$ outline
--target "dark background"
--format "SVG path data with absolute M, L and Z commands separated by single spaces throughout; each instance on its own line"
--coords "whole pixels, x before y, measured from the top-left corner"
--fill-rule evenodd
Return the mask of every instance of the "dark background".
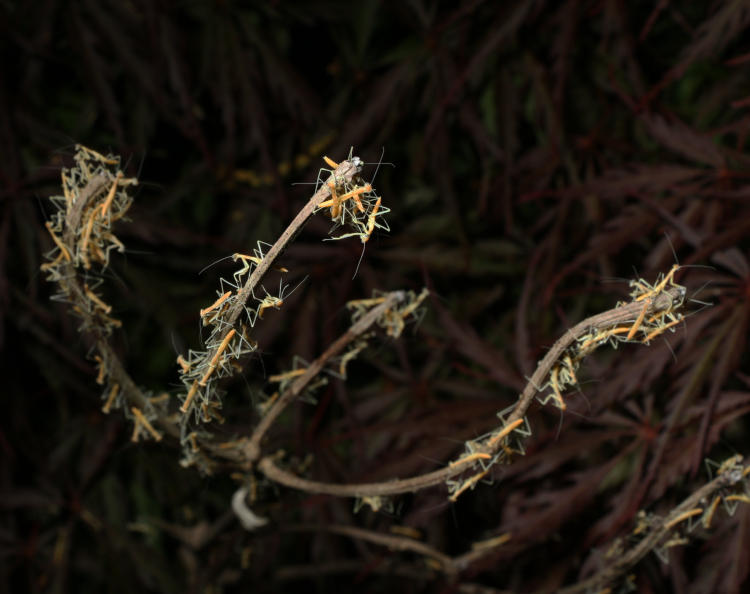
M 4 366 L 0 431 L 0 590 L 11 592 L 114 592 L 353 591 L 451 591 L 480 585 L 519 591 L 550 590 L 592 573 L 615 537 L 629 535 L 638 509 L 664 514 L 708 479 L 702 461 L 750 451 L 745 413 L 750 411 L 747 334 L 750 306 L 748 144 L 750 93 L 750 6 L 745 2 L 390 2 L 120 2 L 3 2 L 0 29 L 0 336 Z M 228 472 L 206 477 L 178 465 L 179 449 L 172 444 L 130 444 L 130 425 L 118 414 L 104 415 L 86 343 L 38 269 L 52 241 L 43 226 L 51 195 L 60 193 L 60 166 L 71 166 L 75 143 L 122 156 L 127 174 L 140 178 L 129 220 L 117 229 L 128 253 L 113 259 L 103 291 L 124 326 L 113 338 L 132 377 L 147 390 L 178 392 L 175 356 L 199 345 L 198 311 L 213 300 L 220 276 L 232 276 L 231 261 L 198 272 L 216 260 L 274 240 L 310 196 L 311 187 L 324 154 L 343 160 L 350 149 L 370 163 L 385 159 L 374 183 L 388 208 L 391 233 L 375 232 L 353 279 L 362 246 L 357 239 L 324 243 L 329 223 L 316 217 L 283 257 L 292 284 L 308 278 L 280 312 L 269 312 L 254 334 L 264 352 L 228 390 L 222 436 L 246 432 L 267 375 L 288 369 L 295 353 L 310 360 L 346 328 L 345 302 L 379 290 L 433 288 L 426 318 L 397 341 L 382 339 L 352 364 L 350 382 L 333 382 L 320 393 L 318 405 L 300 404 L 289 410 L 267 446 L 301 458 L 314 454 L 308 476 L 333 482 L 364 482 L 428 472 L 460 454 L 463 442 L 497 427 L 495 413 L 513 403 L 539 358 L 568 326 L 627 297 L 627 278 L 654 279 L 675 264 L 712 266 L 680 270 L 678 280 L 712 308 L 690 305 L 693 316 L 666 340 L 599 351 L 582 368 L 582 392 L 567 394 L 568 412 L 534 406 L 526 455 L 450 506 L 443 488 L 394 499 L 391 510 L 353 512 L 353 501 L 307 495 L 261 481 L 257 513 L 272 518 L 272 528 L 248 534 L 227 511 L 236 483 Z M 639 591 L 739 592 L 747 581 L 750 515 L 743 504 L 732 517 L 718 511 L 712 530 L 694 533 L 688 546 L 671 549 L 668 566 L 652 554 L 632 570 Z M 472 543 L 512 530 L 513 539 L 451 581 L 433 572 L 421 558 L 331 534 L 285 531 L 302 522 L 347 524 L 384 532 L 397 523 L 420 530 L 426 542 L 452 556 L 469 550 Z

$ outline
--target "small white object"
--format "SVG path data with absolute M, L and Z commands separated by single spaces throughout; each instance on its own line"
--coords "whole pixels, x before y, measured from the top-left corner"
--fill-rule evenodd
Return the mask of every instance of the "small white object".
M 232 501 L 231 505 L 235 514 L 244 528 L 249 531 L 253 531 L 260 527 L 264 526 L 268 523 L 268 519 L 257 516 L 246 504 L 247 489 L 243 487 L 237 490 L 232 497 Z

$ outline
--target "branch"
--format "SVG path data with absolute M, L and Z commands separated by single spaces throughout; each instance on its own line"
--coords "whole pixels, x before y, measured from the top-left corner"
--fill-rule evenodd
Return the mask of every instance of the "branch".
M 681 305 L 684 297 L 684 287 L 674 286 L 664 290 L 650 300 L 636 301 L 587 318 L 566 332 L 552 347 L 539 364 L 504 423 L 504 428 L 520 425 L 532 401 L 562 354 L 581 338 L 594 332 L 609 329 L 624 324 L 632 324 L 645 316 L 652 316 L 665 312 L 671 312 L 677 305 Z M 504 444 L 497 434 L 488 438 L 476 447 L 474 456 L 468 456 L 440 469 L 419 476 L 376 483 L 346 484 L 325 483 L 301 478 L 279 467 L 272 456 L 264 457 L 257 467 L 270 479 L 286 486 L 310 493 L 318 493 L 346 497 L 374 497 L 387 496 L 416 491 L 442 483 L 464 473 L 476 463 L 477 456 L 490 459 L 500 451 Z
M 264 416 L 253 433 L 249 442 L 244 447 L 245 462 L 250 465 L 260 457 L 260 441 L 276 419 L 291 402 L 301 394 L 309 383 L 324 367 L 329 360 L 337 355 L 349 344 L 364 333 L 393 307 L 405 299 L 405 292 L 396 291 L 388 294 L 383 302 L 375 307 L 355 323 L 341 336 L 328 347 L 325 352 L 312 362 L 303 374 L 285 391 Z

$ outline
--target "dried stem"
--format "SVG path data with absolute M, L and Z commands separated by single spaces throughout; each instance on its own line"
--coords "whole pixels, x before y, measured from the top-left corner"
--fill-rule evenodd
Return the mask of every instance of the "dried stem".
M 567 331 L 552 347 L 538 365 L 537 369 L 529 380 L 512 411 L 505 421 L 506 426 L 523 418 L 538 390 L 563 352 L 577 340 L 592 330 L 606 329 L 616 325 L 636 321 L 646 306 L 646 314 L 650 315 L 670 309 L 681 296 L 681 288 L 669 287 L 649 302 L 635 301 L 620 307 L 614 308 L 586 319 Z M 442 483 L 465 472 L 473 463 L 472 459 L 459 460 L 446 467 L 414 477 L 377 483 L 347 484 L 333 484 L 303 479 L 279 467 L 273 457 L 267 456 L 260 461 L 258 468 L 270 479 L 286 486 L 311 493 L 319 493 L 350 497 L 368 497 L 387 496 L 416 491 Z M 502 446 L 502 441 L 490 438 L 476 448 L 476 452 L 493 456 Z
M 300 395 L 313 378 L 321 371 L 329 360 L 337 355 L 354 340 L 370 329 L 373 324 L 391 308 L 404 300 L 405 294 L 399 291 L 389 293 L 381 304 L 375 307 L 355 323 L 341 336 L 328 347 L 325 352 L 309 365 L 304 373 L 285 391 L 264 416 L 254 431 L 249 442 L 244 449 L 246 463 L 251 464 L 257 460 L 260 455 L 260 444 L 264 435 L 288 404 Z
M 637 544 L 629 550 L 619 555 L 615 561 L 591 577 L 579 582 L 572 586 L 558 591 L 565 594 L 575 594 L 581 592 L 598 591 L 602 588 L 611 584 L 631 568 L 651 551 L 656 548 L 672 529 L 676 520 L 687 512 L 696 508 L 704 501 L 710 501 L 714 494 L 721 489 L 738 482 L 750 467 L 746 467 L 741 471 L 734 470 L 722 473 L 686 498 L 664 518 L 652 523 L 649 533 Z
M 321 531 L 350 537 L 356 539 L 373 543 L 384 546 L 391 550 L 398 551 L 409 551 L 433 559 L 439 563 L 444 572 L 451 574 L 455 573 L 459 570 L 451 557 L 441 553 L 436 549 L 419 541 L 402 536 L 391 535 L 344 525 L 302 525 L 285 528 L 289 532 L 300 532 Z
M 327 183 L 322 183 L 320 189 L 315 193 L 257 265 L 229 309 L 225 318 L 226 324 L 231 327 L 237 320 L 243 311 L 243 306 L 253 294 L 254 290 L 262 280 L 275 261 L 283 252 L 301 230 L 312 215 L 319 204 L 324 201 L 331 195 L 331 191 Z M 359 172 L 360 168 L 350 161 L 342 161 L 329 180 L 334 177 L 338 180 L 350 181 Z
M 279 307 L 283 302 L 282 297 L 267 296 L 255 310 L 248 309 L 247 303 L 250 298 L 257 299 L 255 291 L 276 260 L 298 233 L 323 201 L 327 199 L 337 184 L 347 184 L 361 169 L 361 162 L 354 158 L 336 165 L 329 178 L 325 181 L 265 254 L 260 245 L 254 256 L 233 255 L 243 259 L 243 269 L 233 276 L 238 285 L 243 272 L 249 270 L 252 264 L 253 269 L 245 283 L 233 298 L 230 291 L 224 292 L 224 306 L 217 302 L 200 311 L 202 317 L 216 308 L 217 314 L 203 319 L 214 326 L 209 340 L 207 350 L 199 353 L 192 365 L 182 366 L 182 379 L 187 391 L 183 396 L 180 410 L 183 414 L 180 421 L 182 432 L 189 430 L 190 419 L 195 419 L 199 422 L 207 422 L 216 416 L 205 412 L 207 404 L 212 401 L 216 408 L 220 408 L 219 395 L 209 384 L 209 380 L 215 380 L 234 374 L 237 368 L 227 365 L 227 353 L 232 353 L 229 357 L 238 358 L 255 350 L 257 346 L 245 336 L 245 330 L 240 330 L 239 321 L 241 315 L 247 312 L 250 326 L 254 326 L 256 320 L 261 318 L 263 310 L 269 307 Z M 229 348 L 235 333 L 239 336 L 239 343 L 235 351 Z M 199 441 L 210 450 L 210 438 L 204 435 Z

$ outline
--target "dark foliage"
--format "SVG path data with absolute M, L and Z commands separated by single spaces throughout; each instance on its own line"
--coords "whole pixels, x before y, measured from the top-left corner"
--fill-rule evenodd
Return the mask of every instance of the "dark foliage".
M 535 1 L 442 3 L 316 2 L 243 3 L 227 1 L 182 3 L 43 0 L 0 7 L 0 193 L 0 340 L 4 361 L 3 412 L 0 424 L 1 590 L 9 592 L 88 592 L 379 591 L 551 591 L 580 581 L 600 569 L 617 538 L 632 540 L 639 510 L 665 515 L 708 480 L 703 460 L 750 452 L 746 415 L 750 408 L 747 338 L 750 319 L 750 207 L 748 3 L 741 0 L 702 2 Z M 260 478 L 256 512 L 271 519 L 271 526 L 252 533 L 239 526 L 228 504 L 237 485 L 229 467 L 207 477 L 178 465 L 180 450 L 173 442 L 132 444 L 129 423 L 120 415 L 104 415 L 87 345 L 38 269 L 52 241 L 44 225 L 51 195 L 60 194 L 60 166 L 69 166 L 78 143 L 124 156 L 127 173 L 140 179 L 129 221 L 117 229 L 127 254 L 113 259 L 103 291 L 124 327 L 114 335 L 119 354 L 137 383 L 150 390 L 179 389 L 175 356 L 199 345 L 198 311 L 212 300 L 218 277 L 232 272 L 225 261 L 198 273 L 213 261 L 275 239 L 312 193 L 311 186 L 324 153 L 341 160 L 352 146 L 365 161 L 388 160 L 375 181 L 390 212 L 390 234 L 374 233 L 358 269 L 360 241 L 322 242 L 328 223 L 315 218 L 282 257 L 292 283 L 309 277 L 280 312 L 270 312 L 254 336 L 263 349 L 240 380 L 226 386 L 225 424 L 214 428 L 225 439 L 248 432 L 267 376 L 289 369 L 295 354 L 311 361 L 346 327 L 345 303 L 383 289 L 433 290 L 424 322 L 395 341 L 384 339 L 351 363 L 349 382 L 333 381 L 318 394 L 318 404 L 295 403 L 272 432 L 267 448 L 303 462 L 311 454 L 308 477 L 334 483 L 373 482 L 428 472 L 459 456 L 465 442 L 497 427 L 496 412 L 512 404 L 547 347 L 570 326 L 628 296 L 627 277 L 653 280 L 679 259 L 678 279 L 701 304 L 665 341 L 596 352 L 580 370 L 581 391 L 566 393 L 567 411 L 535 406 L 527 416 L 533 430 L 523 455 L 450 504 L 443 486 L 392 499 L 390 509 L 354 511 L 351 499 L 301 493 Z M 709 530 L 698 527 L 683 546 L 665 549 L 668 565 L 652 553 L 631 569 L 630 583 L 643 592 L 741 592 L 748 588 L 750 509 L 741 504 L 732 517 L 719 509 Z M 333 523 L 387 533 L 394 526 L 410 527 L 445 555 L 461 556 L 479 542 L 511 531 L 512 538 L 449 579 L 416 554 L 393 551 L 356 536 L 310 528 Z

